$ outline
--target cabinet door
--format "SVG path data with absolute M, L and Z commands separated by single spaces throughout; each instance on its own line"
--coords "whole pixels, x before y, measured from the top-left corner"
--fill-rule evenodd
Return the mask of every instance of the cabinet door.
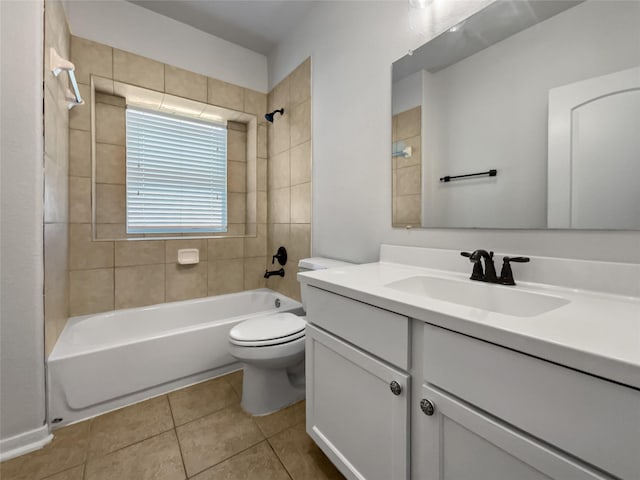
M 565 480 L 589 480 L 614 478 L 596 472 L 556 450 L 549 447 L 435 388 L 422 385 L 422 403 L 413 426 L 420 430 L 421 454 L 419 459 L 425 480 L 546 480 L 550 479 Z M 430 405 L 423 400 L 428 400 L 433 408 L 432 415 L 427 415 Z
M 347 478 L 363 480 L 400 480 L 409 478 L 408 451 L 408 430 L 409 376 L 397 370 L 343 341 L 309 324 L 306 333 L 307 432 Z

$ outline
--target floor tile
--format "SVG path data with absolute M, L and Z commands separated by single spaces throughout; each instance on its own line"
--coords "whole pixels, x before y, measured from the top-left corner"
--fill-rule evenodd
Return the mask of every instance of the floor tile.
M 262 441 L 264 437 L 251 417 L 243 412 L 239 405 L 235 405 L 176 428 L 187 472 L 191 476 L 204 470 Z
M 336 468 L 329 460 L 320 449 L 306 433 L 304 424 L 300 424 L 284 431 L 270 438 L 269 442 L 289 473 L 293 480 L 322 480 L 345 479 Z
M 171 430 L 101 457 L 88 460 L 86 467 L 85 480 L 181 480 L 186 478 L 175 432 Z
M 62 472 L 46 478 L 45 480 L 83 480 L 84 468 L 84 464 Z
M 267 442 L 262 442 L 203 472 L 193 477 L 192 480 L 290 480 L 290 478 L 280 461 Z
M 108 413 L 95 418 L 92 423 L 91 428 L 88 456 L 90 458 L 101 456 L 171 429 L 174 427 L 168 401 L 165 395 Z
M 39 480 L 82 464 L 85 460 L 90 422 L 87 421 L 59 429 L 54 432 L 54 439 L 42 449 L 7 461 L 0 464 L 0 479 L 5 480 Z
M 176 425 L 181 425 L 215 412 L 230 405 L 239 403 L 240 399 L 230 384 L 223 376 L 212 380 L 201 383 L 170 393 L 168 396 L 172 411 L 174 420 Z
M 255 421 L 262 432 L 266 437 L 270 437 L 288 428 L 303 422 L 305 421 L 305 402 L 301 401 L 272 414 L 263 416 L 254 417 Z
M 223 378 L 226 378 L 241 399 L 242 395 L 243 370 L 238 370 L 227 375 Z

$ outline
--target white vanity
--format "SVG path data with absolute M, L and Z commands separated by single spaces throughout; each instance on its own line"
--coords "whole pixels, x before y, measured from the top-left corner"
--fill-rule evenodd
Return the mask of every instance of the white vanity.
M 431 479 L 474 480 L 585 479 L 640 479 L 640 265 L 579 261 L 534 257 L 529 264 L 514 266 L 517 287 L 493 285 L 468 280 L 471 265 L 456 251 L 382 245 L 379 263 L 298 275 L 307 299 L 307 431 L 347 478 L 372 480 Z

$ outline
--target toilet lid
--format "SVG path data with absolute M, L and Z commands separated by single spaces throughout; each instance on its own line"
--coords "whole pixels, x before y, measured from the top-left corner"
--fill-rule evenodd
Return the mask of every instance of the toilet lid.
M 264 345 L 283 343 L 304 336 L 304 331 L 306 323 L 304 319 L 293 314 L 289 313 L 280 313 L 271 315 L 253 318 L 244 321 L 233 327 L 230 332 L 230 339 L 232 343 L 239 343 L 246 344 L 250 343 Z

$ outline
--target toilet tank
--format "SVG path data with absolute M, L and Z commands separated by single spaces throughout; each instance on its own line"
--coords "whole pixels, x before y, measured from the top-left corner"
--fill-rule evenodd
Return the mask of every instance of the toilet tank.
M 302 272 L 320 270 L 331 268 L 337 268 L 350 266 L 355 264 L 348 262 L 320 257 L 313 257 L 311 258 L 301 259 L 298 264 L 298 272 Z M 306 286 L 301 284 L 301 300 L 306 312 L 305 292 Z

